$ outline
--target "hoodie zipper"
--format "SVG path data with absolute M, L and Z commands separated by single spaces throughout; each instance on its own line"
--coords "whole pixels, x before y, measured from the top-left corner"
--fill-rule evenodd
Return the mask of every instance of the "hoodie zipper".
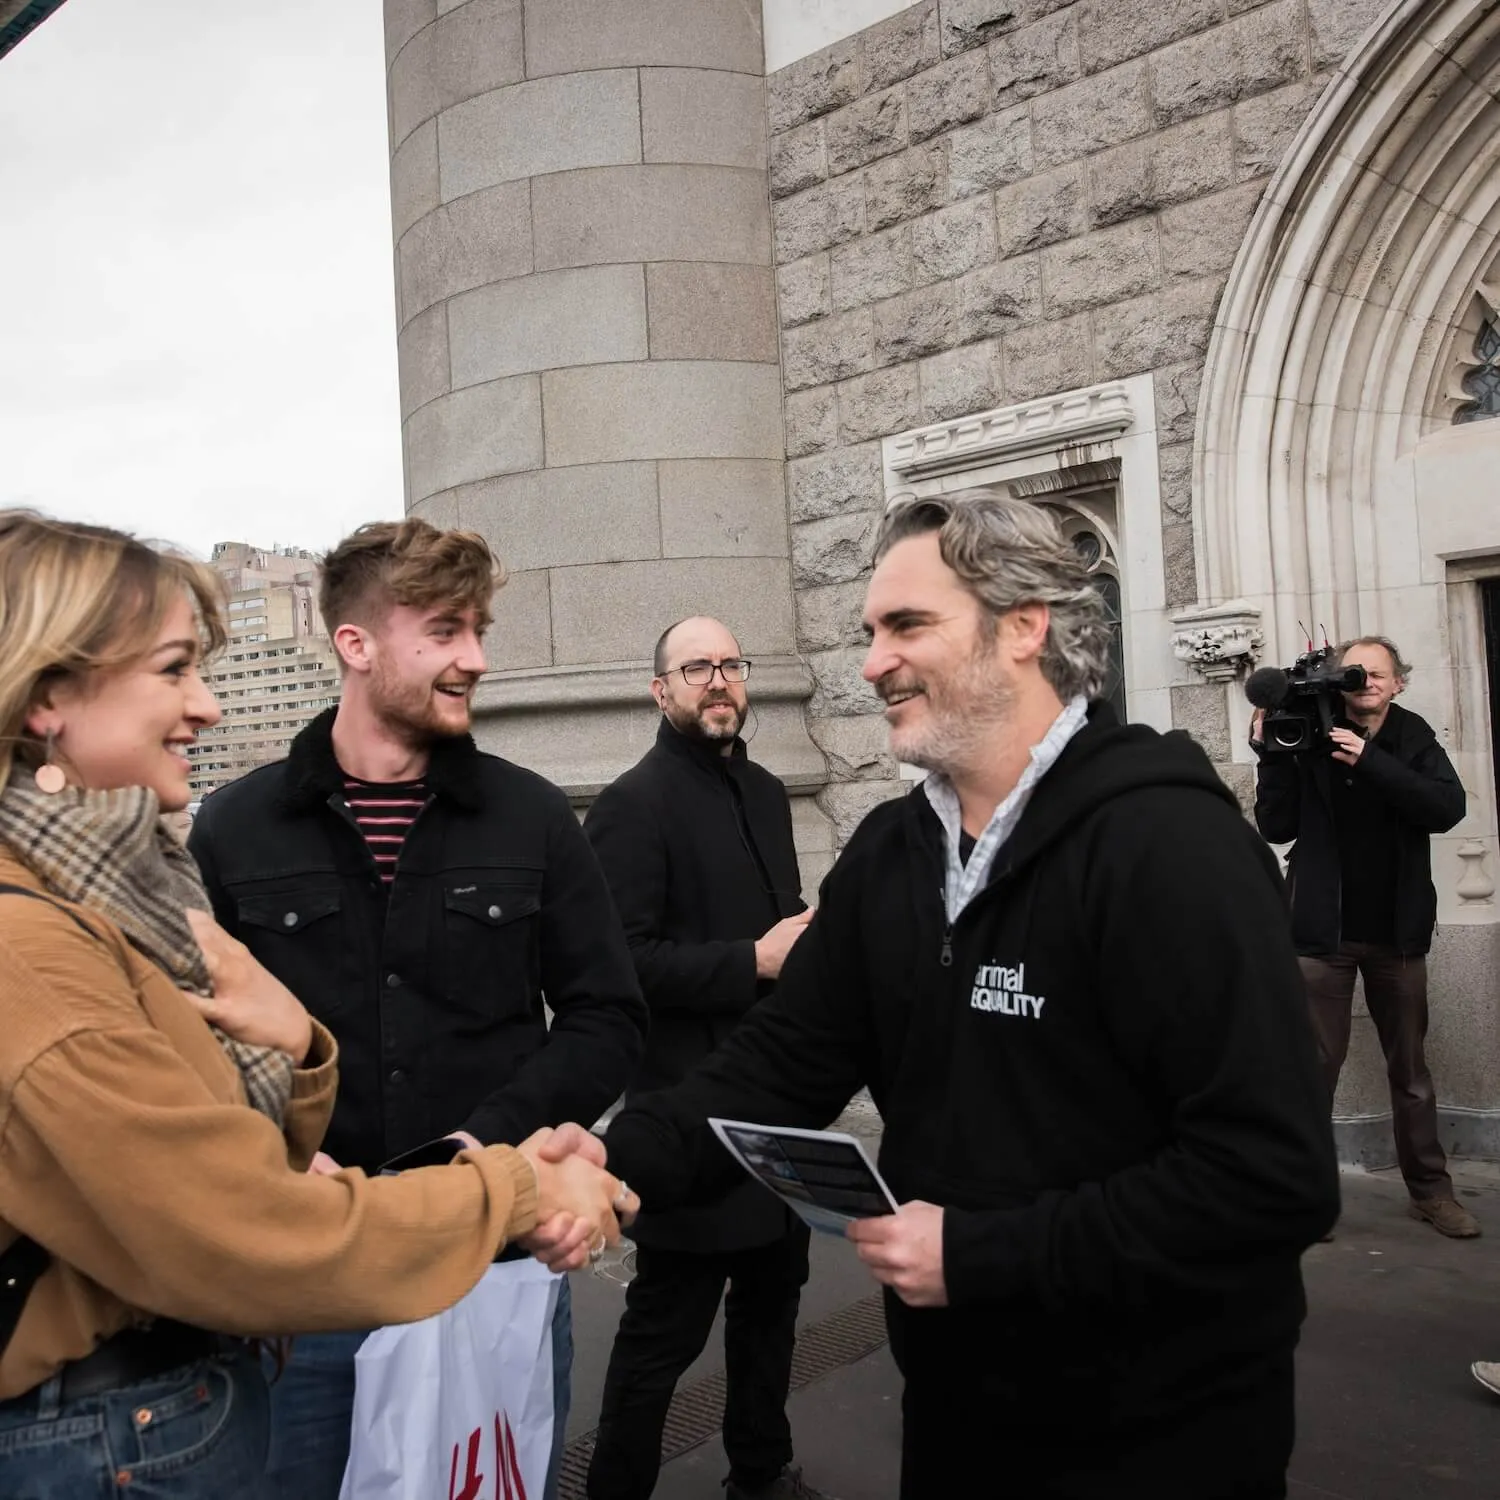
M 940 957 L 940 964 L 944 967 L 951 967 L 953 962 L 952 943 L 953 921 L 947 917 L 946 896 L 945 888 L 940 888 L 939 895 L 940 904 L 944 912 L 945 920 Z

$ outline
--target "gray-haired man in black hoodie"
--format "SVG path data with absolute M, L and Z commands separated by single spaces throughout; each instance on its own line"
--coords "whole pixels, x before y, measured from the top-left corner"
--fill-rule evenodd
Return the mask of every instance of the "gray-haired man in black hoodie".
M 968 1492 L 976 1472 L 1027 1500 L 1266 1500 L 1282 1497 L 1293 1436 L 1293 1354 L 1306 1308 L 1298 1257 L 1337 1217 L 1338 1181 L 1326 1105 L 1276 864 L 1190 738 L 1118 723 L 1102 701 L 1111 634 L 1087 568 L 1043 507 L 974 491 L 905 503 L 886 517 L 864 614 L 871 647 L 864 674 L 884 700 L 894 754 L 931 772 L 923 785 L 869 813 L 822 887 L 818 916 L 787 958 L 777 989 L 687 1081 L 625 1109 L 608 1132 L 610 1160 L 656 1208 L 714 1192 L 736 1171 L 704 1125 L 707 1115 L 803 1126 L 826 1126 L 865 1084 L 886 1124 L 879 1163 L 901 1210 L 851 1227 L 858 1253 L 884 1288 L 893 1352 L 905 1377 L 902 1500 Z

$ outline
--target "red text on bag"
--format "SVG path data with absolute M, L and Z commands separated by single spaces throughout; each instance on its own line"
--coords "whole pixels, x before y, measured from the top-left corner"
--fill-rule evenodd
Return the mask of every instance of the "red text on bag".
M 506 1413 L 496 1412 L 494 1419 L 494 1477 L 493 1500 L 528 1500 L 520 1469 L 513 1432 Z M 482 1428 L 475 1428 L 468 1436 L 466 1444 L 455 1444 L 452 1451 L 448 1500 L 484 1500 L 483 1487 L 486 1476 L 479 1469 Z M 459 1489 L 459 1457 L 461 1447 L 466 1447 L 466 1471 Z

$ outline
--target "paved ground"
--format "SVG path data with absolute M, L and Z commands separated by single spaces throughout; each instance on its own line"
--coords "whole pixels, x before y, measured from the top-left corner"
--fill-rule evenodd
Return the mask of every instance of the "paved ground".
M 1467 1368 L 1473 1358 L 1500 1358 L 1500 1167 L 1474 1162 L 1457 1170 L 1460 1194 L 1492 1231 L 1479 1241 L 1451 1242 L 1406 1217 L 1403 1185 L 1384 1174 L 1345 1177 L 1345 1210 L 1336 1241 L 1310 1250 L 1305 1262 L 1311 1310 L 1299 1360 L 1299 1443 L 1292 1467 L 1290 1500 L 1493 1500 L 1500 1491 L 1500 1403 L 1473 1383 Z M 890 1500 L 895 1495 L 899 1445 L 899 1381 L 883 1347 L 794 1391 L 789 1404 L 798 1453 L 811 1479 L 842 1500 Z M 577 1357 L 570 1441 L 592 1429 L 623 1288 L 611 1282 L 578 1275 L 574 1280 Z M 814 1271 L 803 1304 L 803 1327 L 828 1327 L 839 1312 L 866 1297 L 872 1286 L 846 1244 L 814 1235 Z M 656 1492 L 658 1500 L 713 1500 L 726 1466 L 717 1435 L 668 1462 Z M 721 1369 L 718 1332 L 684 1386 Z

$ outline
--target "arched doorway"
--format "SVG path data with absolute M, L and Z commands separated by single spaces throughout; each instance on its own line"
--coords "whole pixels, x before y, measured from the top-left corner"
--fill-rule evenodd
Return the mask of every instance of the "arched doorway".
M 1433 956 L 1434 1053 L 1448 1110 L 1445 1122 L 1459 1148 L 1490 1151 L 1500 1144 L 1500 1020 L 1493 1000 L 1500 975 L 1500 930 L 1494 898 L 1495 778 L 1484 626 L 1487 579 L 1500 575 L 1500 423 L 1481 419 L 1500 407 L 1500 376 L 1483 335 L 1500 243 L 1500 10 L 1491 0 L 1395 0 L 1315 107 L 1266 193 L 1230 276 L 1205 369 L 1195 446 L 1194 519 L 1200 605 L 1237 607 L 1264 632 L 1264 659 L 1286 664 L 1303 648 L 1302 622 L 1337 637 L 1376 632 L 1393 636 L 1417 666 L 1407 700 L 1443 738 L 1469 791 L 1469 817 L 1433 847 L 1441 926 Z M 1341 1113 L 1381 1115 L 1386 1108 L 1371 1057 L 1340 1094 Z M 1232 684 L 1231 708 L 1242 731 L 1249 710 Z

